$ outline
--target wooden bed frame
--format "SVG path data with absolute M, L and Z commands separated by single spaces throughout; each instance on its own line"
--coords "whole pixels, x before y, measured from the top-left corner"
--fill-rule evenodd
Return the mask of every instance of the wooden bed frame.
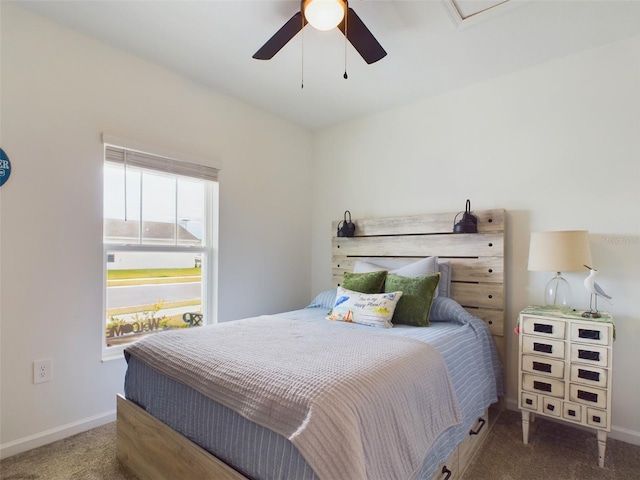
M 338 221 L 333 222 L 332 229 L 333 244 L 332 249 L 333 284 L 338 286 L 345 271 L 350 271 L 357 260 L 364 257 L 413 258 L 435 256 L 450 261 L 452 274 L 451 297 L 488 324 L 501 356 L 504 360 L 504 230 L 505 210 L 473 211 L 478 219 L 478 234 L 452 234 L 455 213 L 422 215 L 381 219 L 354 220 L 356 232 L 354 237 L 335 237 Z M 244 476 L 122 396 L 117 397 L 117 458 L 141 480 L 178 479 L 247 480 Z M 479 435 L 471 434 L 453 453 L 433 478 L 459 478 L 486 436 L 488 428 L 484 428 Z M 481 425 L 489 419 L 487 413 L 481 421 Z

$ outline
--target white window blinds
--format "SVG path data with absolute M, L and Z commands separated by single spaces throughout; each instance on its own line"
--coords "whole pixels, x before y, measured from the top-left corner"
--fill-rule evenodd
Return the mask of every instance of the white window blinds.
M 218 169 L 216 168 L 178 160 L 110 145 L 105 145 L 105 160 L 111 162 L 163 172 L 211 181 L 218 181 Z

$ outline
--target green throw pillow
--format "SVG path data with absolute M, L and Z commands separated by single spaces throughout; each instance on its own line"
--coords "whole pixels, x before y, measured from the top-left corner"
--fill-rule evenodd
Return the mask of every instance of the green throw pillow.
M 387 271 L 382 271 L 363 273 L 355 273 L 345 272 L 344 274 L 343 281 L 340 286 L 346 289 L 361 293 L 376 294 L 382 292 L 387 275 Z
M 385 285 L 385 292 L 403 291 L 403 294 L 396 307 L 392 320 L 393 324 L 403 324 L 415 326 L 429 326 L 429 316 L 430 310 L 440 278 L 440 272 L 436 274 L 411 278 L 392 274 L 388 274 Z

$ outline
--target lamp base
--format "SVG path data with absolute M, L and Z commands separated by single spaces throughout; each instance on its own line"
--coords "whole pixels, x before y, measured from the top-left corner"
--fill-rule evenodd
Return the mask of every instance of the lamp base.
M 599 312 L 595 311 L 586 311 L 582 313 L 581 316 L 585 318 L 601 318 L 601 314 Z
M 566 279 L 562 276 L 560 272 L 557 272 L 555 276 L 548 282 L 545 288 L 545 305 L 561 308 L 571 308 L 571 290 L 569 284 Z

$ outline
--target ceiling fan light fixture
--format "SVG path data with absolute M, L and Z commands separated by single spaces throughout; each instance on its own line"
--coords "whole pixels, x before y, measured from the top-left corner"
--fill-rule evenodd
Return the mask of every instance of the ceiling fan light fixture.
M 342 0 L 307 0 L 304 4 L 303 10 L 306 20 L 315 28 L 322 31 L 330 30 L 337 27 L 342 21 L 344 17 L 346 3 Z
M 345 53 L 346 51 L 346 41 L 350 42 L 367 64 L 375 63 L 385 57 L 387 53 L 364 23 L 352 8 L 350 8 L 348 0 L 300 0 L 300 8 L 252 57 L 259 60 L 270 60 L 310 22 L 314 28 L 327 29 L 337 28 L 345 36 Z M 315 12 L 318 7 L 322 18 L 325 14 L 325 8 L 332 12 L 332 21 L 324 23 L 316 17 Z

